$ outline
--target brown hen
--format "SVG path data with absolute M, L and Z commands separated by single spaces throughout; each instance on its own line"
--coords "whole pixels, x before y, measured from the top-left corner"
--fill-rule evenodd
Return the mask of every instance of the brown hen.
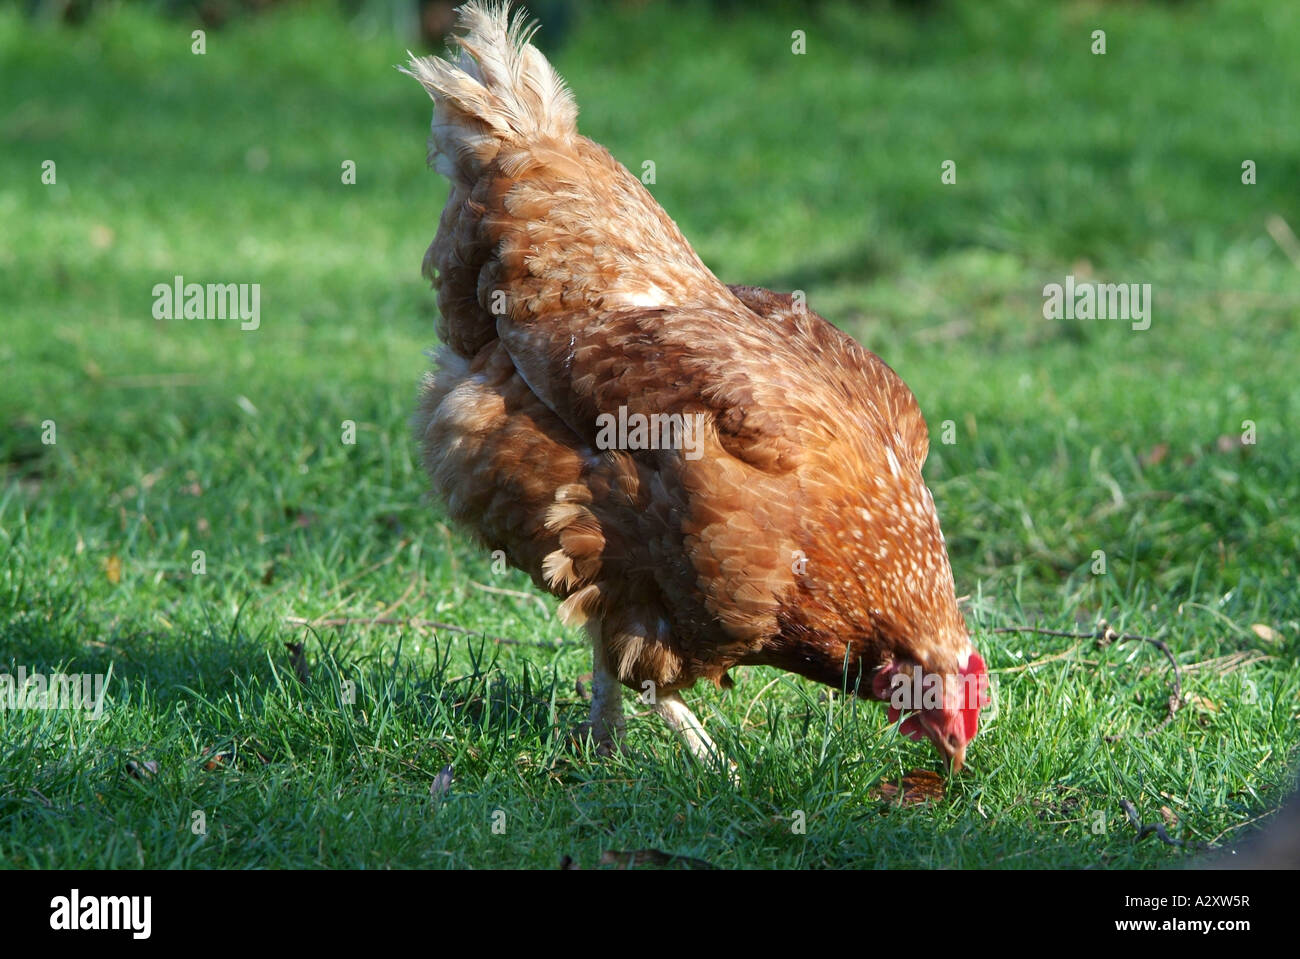
M 621 683 L 646 696 L 699 756 L 718 754 L 678 693 L 703 677 L 725 687 L 735 665 L 768 665 L 891 703 L 890 716 L 912 737 L 928 736 L 959 769 L 984 695 L 985 667 L 968 640 L 933 502 L 920 473 L 928 448 L 927 427 L 910 390 L 886 364 L 789 295 L 720 283 L 645 188 L 602 147 L 577 133 L 575 101 L 547 60 L 529 42 L 530 30 L 504 7 L 461 7 L 456 61 L 412 57 L 409 68 L 435 101 L 429 161 L 452 185 L 423 269 L 438 290 L 440 353 L 423 389 L 415 426 L 425 465 L 453 518 L 559 598 L 565 623 L 586 623 L 595 661 L 590 729 L 598 744 L 609 745 L 623 728 Z

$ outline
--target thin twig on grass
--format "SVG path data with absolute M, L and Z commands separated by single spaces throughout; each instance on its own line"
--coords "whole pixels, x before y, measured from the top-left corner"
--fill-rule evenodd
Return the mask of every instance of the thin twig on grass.
M 1221 839 L 1229 833 L 1243 828 L 1261 820 L 1269 817 L 1278 812 L 1277 808 L 1269 808 L 1255 816 L 1241 822 L 1233 824 L 1222 830 L 1211 839 L 1207 845 L 1211 847 L 1215 847 Z
M 1138 841 L 1153 833 L 1165 844 L 1185 849 L 1186 843 L 1182 840 L 1173 838 L 1169 836 L 1162 822 L 1143 824 L 1134 805 L 1126 799 L 1121 799 L 1121 805 L 1129 820 L 1138 832 Z
M 522 591 L 491 586 L 470 580 L 469 585 L 474 588 L 488 593 L 516 598 L 535 603 L 541 611 L 544 617 L 549 617 L 550 613 L 544 601 L 538 595 Z
M 1018 672 L 1067 658 L 1080 648 L 1081 644 L 1077 643 L 1062 652 L 1048 656 L 1018 666 L 988 671 L 994 673 L 1009 674 Z
M 353 625 L 374 625 L 439 630 L 473 636 L 480 636 L 498 645 L 532 646 L 545 649 L 554 649 L 584 645 L 579 642 L 559 639 L 548 641 L 531 641 L 487 634 L 479 630 L 470 629 L 440 621 L 418 618 L 398 618 L 380 616 L 376 617 L 335 617 L 312 620 L 300 617 L 283 617 L 286 622 L 299 626 L 332 628 Z
M 1156 734 L 1169 724 L 1183 703 L 1181 688 L 1181 671 L 1170 647 L 1162 640 L 1142 635 L 1116 632 L 1104 618 L 1093 633 L 1083 633 L 1048 629 L 1037 627 L 999 627 L 990 631 L 996 633 L 1030 633 L 1076 639 L 1093 639 L 1100 647 L 1130 641 L 1138 641 L 1148 643 L 1159 649 L 1169 661 L 1173 675 L 1173 691 L 1169 697 L 1166 716 L 1159 725 L 1140 734 L 1144 737 Z M 1076 648 L 1077 644 L 1068 652 L 1016 668 L 1024 668 L 1056 658 L 1061 658 Z M 1123 738 L 1126 733 L 1119 733 L 1104 737 L 1109 742 L 1115 742 Z

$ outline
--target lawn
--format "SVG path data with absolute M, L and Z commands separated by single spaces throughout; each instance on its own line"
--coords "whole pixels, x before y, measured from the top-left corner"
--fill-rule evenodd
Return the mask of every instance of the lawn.
M 810 305 L 887 360 L 914 390 L 935 436 L 927 468 L 972 635 L 993 672 L 998 702 L 942 800 L 910 804 L 886 796 L 908 770 L 941 768 L 932 748 L 898 737 L 879 708 L 771 669 L 740 669 L 728 694 L 702 686 L 686 697 L 739 768 L 739 785 L 696 765 L 655 717 L 634 718 L 623 754 L 596 758 L 569 743 L 587 709 L 575 683 L 592 668 L 582 635 L 555 620 L 553 603 L 450 526 L 417 465 L 408 424 L 437 309 L 419 267 L 447 190 L 424 162 L 430 102 L 394 65 L 417 40 L 372 17 L 349 23 L 328 6 L 289 6 L 206 33 L 206 53 L 191 53 L 193 23 L 124 4 L 71 29 L 0 14 L 0 673 L 111 673 L 103 712 L 0 709 L 0 863 L 12 867 L 517 867 L 596 866 L 603 852 L 654 849 L 727 867 L 1182 867 L 1204 846 L 1231 844 L 1287 792 L 1300 749 L 1300 474 L 1296 448 L 1300 343 L 1300 6 L 1247 0 L 1240 3 L 943 3 L 920 15 L 889 5 L 824 4 L 813 13 L 685 3 L 583 5 L 541 44 L 577 94 L 581 128 L 637 173 L 654 161 L 653 193 L 723 280 L 807 291 Z M 1152 284 L 1150 328 L 1115 319 L 1045 319 L 1043 287 L 1075 281 Z M 153 318 L 154 284 L 260 283 L 260 323 Z M 1181 675 L 1182 706 L 1168 718 L 1172 671 L 1156 646 L 992 630 L 1025 625 L 1087 634 L 1099 620 L 1167 643 Z M 1138 839 L 1122 803 L 1186 844 Z

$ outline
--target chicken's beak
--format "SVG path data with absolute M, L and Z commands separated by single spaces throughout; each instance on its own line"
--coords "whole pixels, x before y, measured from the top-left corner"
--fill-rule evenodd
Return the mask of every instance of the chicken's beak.
M 948 757 L 951 773 L 954 774 L 958 773 L 963 767 L 966 749 L 966 744 L 961 742 Z
M 957 773 L 963 768 L 967 744 L 962 731 L 962 722 L 960 714 L 937 710 L 932 712 L 927 710 L 921 712 L 919 719 L 921 726 L 948 764 L 952 775 Z

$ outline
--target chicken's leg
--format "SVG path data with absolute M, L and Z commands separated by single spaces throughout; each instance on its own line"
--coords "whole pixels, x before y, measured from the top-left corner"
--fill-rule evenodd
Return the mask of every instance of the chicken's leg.
M 599 753 L 608 754 L 615 748 L 624 728 L 622 686 L 609 664 L 603 644 L 598 637 L 593 641 L 593 666 L 592 695 L 589 718 L 586 726 Z
M 738 782 L 737 765 L 725 757 L 704 729 L 700 721 L 686 704 L 677 691 L 658 697 L 652 707 L 685 741 L 690 751 L 701 763 L 716 769 L 725 765 L 733 782 Z

